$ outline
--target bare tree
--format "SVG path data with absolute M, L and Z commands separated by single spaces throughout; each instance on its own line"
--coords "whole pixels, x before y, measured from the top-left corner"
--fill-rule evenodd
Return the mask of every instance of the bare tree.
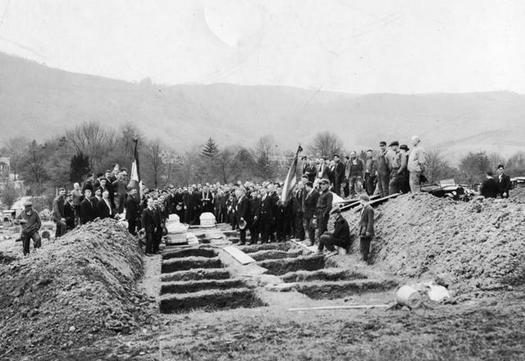
M 90 159 L 90 168 L 93 170 L 97 170 L 107 155 L 109 149 L 114 148 L 115 139 L 115 135 L 113 131 L 102 128 L 97 122 L 85 122 L 66 132 L 66 138 L 70 145 L 76 153 L 81 152 L 88 155 Z
M 335 134 L 327 131 L 323 132 L 317 133 L 313 139 L 312 143 L 308 146 L 308 150 L 314 155 L 322 157 L 333 157 L 334 154 L 340 154 L 343 150 L 343 143 L 341 139 Z
M 13 174 L 17 179 L 22 163 L 22 161 L 30 143 L 29 139 L 22 137 L 16 137 L 7 140 L 4 145 L 5 153 L 10 159 L 10 169 Z
M 440 180 L 452 177 L 454 176 L 452 169 L 439 149 L 432 149 L 425 152 L 427 156 L 425 167 L 425 175 L 430 183 L 434 183 Z
M 156 139 L 149 144 L 146 148 L 147 154 L 146 154 L 148 162 L 150 166 L 154 187 L 157 188 L 159 184 L 159 178 L 160 178 L 164 163 L 163 162 L 163 156 L 164 150 L 160 140 Z
M 35 187 L 33 194 L 40 194 L 42 190 L 43 183 L 48 179 L 48 175 L 45 168 L 45 158 L 42 146 L 38 145 L 34 139 L 28 148 L 28 150 L 23 160 L 23 166 L 21 169 L 21 174 L 25 180 L 33 184 Z
M 489 163 L 490 165 L 490 169 L 496 170 L 495 169 L 499 166 L 497 165 L 503 164 L 503 166 L 506 162 L 505 158 L 500 154 L 495 152 L 493 152 L 488 154 Z
M 265 135 L 258 139 L 255 145 L 253 152 L 257 165 L 257 170 L 256 175 L 264 179 L 269 179 L 273 178 L 274 174 L 274 168 L 275 163 L 274 158 L 277 152 L 277 145 L 273 136 L 271 135 Z

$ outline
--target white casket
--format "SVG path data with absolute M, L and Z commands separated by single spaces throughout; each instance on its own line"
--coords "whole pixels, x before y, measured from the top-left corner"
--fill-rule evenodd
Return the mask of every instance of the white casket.
M 170 215 L 166 223 L 167 234 L 166 241 L 167 244 L 176 244 L 185 243 L 186 239 L 188 226 L 180 223 L 178 215 Z
M 204 212 L 206 213 L 202 213 L 200 217 L 200 223 L 201 227 L 215 227 L 216 223 L 216 221 L 215 217 L 212 213 L 208 212 Z

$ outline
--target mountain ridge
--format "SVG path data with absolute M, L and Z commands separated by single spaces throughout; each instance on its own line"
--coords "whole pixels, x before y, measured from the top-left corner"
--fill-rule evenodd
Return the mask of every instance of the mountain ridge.
M 83 121 L 97 121 L 111 128 L 129 122 L 136 123 L 147 136 L 157 138 L 181 151 L 202 143 L 209 137 L 214 137 L 221 146 L 236 144 L 251 146 L 261 135 L 272 134 L 283 150 L 294 148 L 297 143 L 308 144 L 317 132 L 328 130 L 340 135 L 347 149 L 375 147 L 380 140 L 398 140 L 406 143 L 413 134 L 421 136 L 426 147 L 446 147 L 445 152 L 455 155 L 480 148 L 476 141 L 493 144 L 505 157 L 525 146 L 525 95 L 508 91 L 453 93 L 394 94 L 390 93 L 359 94 L 267 85 L 236 85 L 227 83 L 162 85 L 153 84 L 147 80 L 138 83 L 64 71 L 52 68 L 27 60 L 0 53 L 0 117 L 3 131 L 0 140 L 20 135 L 42 140 Z

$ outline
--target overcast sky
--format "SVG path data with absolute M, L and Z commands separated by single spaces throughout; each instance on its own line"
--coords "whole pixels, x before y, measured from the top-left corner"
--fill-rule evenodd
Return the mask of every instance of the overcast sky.
M 362 0 L 212 0 L 208 1 L 144 0 L 0 0 L 0 51 L 14 54 L 65 70 L 136 81 L 148 77 L 155 82 L 167 84 L 225 82 L 229 83 L 283 85 L 358 93 L 395 92 L 404 93 L 509 90 L 525 93 L 525 1 L 490 0 Z

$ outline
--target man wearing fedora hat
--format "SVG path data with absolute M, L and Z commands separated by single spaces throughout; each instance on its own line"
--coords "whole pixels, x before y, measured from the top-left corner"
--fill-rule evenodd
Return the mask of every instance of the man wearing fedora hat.
M 235 191 L 237 202 L 235 208 L 235 212 L 237 219 L 237 224 L 239 225 L 240 243 L 241 245 L 246 243 L 246 233 L 248 228 L 249 210 L 249 200 L 246 196 L 244 188 L 239 188 Z
M 30 240 L 33 239 L 33 244 L 35 249 L 40 248 L 41 244 L 41 239 L 38 231 L 41 227 L 41 221 L 38 214 L 32 207 L 32 203 L 28 201 L 24 205 L 24 210 L 17 218 L 17 219 L 21 225 L 21 239 L 23 247 L 23 254 L 27 256 L 30 252 Z
M 503 198 L 508 198 L 509 196 L 509 192 L 511 188 L 511 180 L 509 176 L 505 174 L 504 170 L 504 166 L 503 164 L 499 164 L 497 168 L 497 176 L 498 174 L 497 180 L 499 192 L 499 195 Z

